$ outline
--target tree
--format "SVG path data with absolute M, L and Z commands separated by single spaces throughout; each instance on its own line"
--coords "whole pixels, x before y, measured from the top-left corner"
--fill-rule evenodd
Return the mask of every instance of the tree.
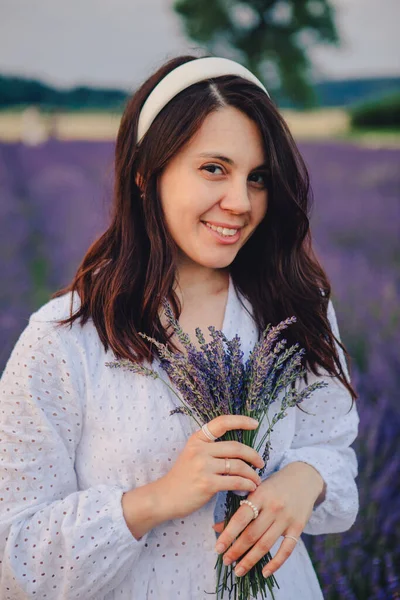
M 334 20 L 334 10 L 331 0 L 175 0 L 174 8 L 182 20 L 188 37 L 205 47 L 211 53 L 239 60 L 261 79 L 270 90 L 279 90 L 297 105 L 309 106 L 315 103 L 315 97 L 311 83 L 312 77 L 311 46 L 317 43 L 324 43 L 338 45 L 339 39 Z

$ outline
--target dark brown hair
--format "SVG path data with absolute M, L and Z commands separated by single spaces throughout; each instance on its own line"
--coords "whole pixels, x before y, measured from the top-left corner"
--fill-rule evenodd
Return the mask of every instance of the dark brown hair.
M 179 302 L 173 291 L 176 270 L 177 248 L 165 225 L 158 190 L 159 176 L 170 160 L 198 130 L 208 114 L 224 105 L 232 106 L 243 112 L 256 123 L 261 133 L 269 163 L 268 208 L 266 216 L 231 264 L 230 271 L 235 286 L 252 304 L 256 324 L 260 332 L 270 323 L 274 324 L 294 314 L 298 321 L 286 331 L 289 344 L 297 342 L 306 350 L 306 365 L 316 376 L 318 365 L 340 379 L 355 400 L 357 395 L 342 369 L 327 315 L 331 286 L 313 251 L 309 219 L 312 196 L 306 166 L 286 125 L 273 103 L 259 87 L 237 76 L 223 76 L 195 84 L 178 94 L 159 113 L 141 142 L 137 144 L 137 124 L 142 105 L 156 84 L 169 72 L 181 64 L 197 58 L 190 56 L 182 56 L 169 61 L 147 80 L 130 99 L 123 114 L 116 142 L 115 159 L 115 179 L 111 221 L 107 230 L 93 243 L 84 257 L 72 282 L 52 296 L 57 297 L 69 292 L 78 292 L 81 307 L 73 314 L 67 319 L 59 321 L 64 326 L 79 319 L 82 326 L 91 318 L 106 352 L 110 346 L 117 358 L 126 358 L 137 361 L 152 360 L 154 349 L 137 333 L 144 332 L 167 344 L 171 335 L 163 328 L 158 314 L 163 297 L 169 298 L 178 317 L 180 312 Z M 343 345 L 337 340 L 344 353 L 349 357 Z

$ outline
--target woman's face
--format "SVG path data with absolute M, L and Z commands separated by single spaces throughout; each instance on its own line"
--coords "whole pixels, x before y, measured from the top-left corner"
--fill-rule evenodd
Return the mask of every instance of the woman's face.
M 211 269 L 220 269 L 229 266 L 266 214 L 268 204 L 266 161 L 261 135 L 255 123 L 240 111 L 232 107 L 224 107 L 209 114 L 198 131 L 165 168 L 160 178 L 161 202 L 167 227 L 180 250 L 182 264 L 192 263 Z

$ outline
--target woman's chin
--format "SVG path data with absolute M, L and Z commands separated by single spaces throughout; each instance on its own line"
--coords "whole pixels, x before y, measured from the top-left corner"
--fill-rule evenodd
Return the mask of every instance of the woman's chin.
M 226 246 L 220 249 L 216 248 L 211 249 L 198 246 L 195 252 L 191 253 L 186 253 L 181 249 L 180 255 L 181 259 L 180 263 L 182 267 L 186 263 L 193 263 L 203 268 L 214 269 L 223 269 L 229 267 L 235 259 L 239 249 L 237 248 L 233 249 Z
M 229 256 L 221 257 L 214 256 L 209 258 L 208 260 L 203 257 L 199 260 L 194 261 L 200 266 L 211 269 L 223 269 L 230 266 L 236 257 L 236 253 L 231 253 Z

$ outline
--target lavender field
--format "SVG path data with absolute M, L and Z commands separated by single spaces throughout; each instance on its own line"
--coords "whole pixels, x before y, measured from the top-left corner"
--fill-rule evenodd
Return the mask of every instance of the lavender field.
M 400 258 L 400 150 L 364 149 L 348 143 L 318 143 L 300 145 L 311 173 L 315 199 L 312 218 L 315 246 L 332 282 L 333 297 L 342 337 L 352 356 L 352 380 L 359 394 L 360 434 L 355 446 L 359 457 L 361 509 L 355 525 L 348 533 L 304 538 L 310 550 L 327 600 L 387 600 L 400 597 Z M 0 145 L 0 212 L 1 224 L 0 249 L 3 270 L 0 297 L 1 371 L 18 336 L 26 324 L 31 312 L 49 299 L 51 293 L 68 282 L 88 246 L 103 229 L 107 220 L 112 182 L 113 143 L 97 142 L 61 142 L 53 140 L 34 148 L 18 143 Z

